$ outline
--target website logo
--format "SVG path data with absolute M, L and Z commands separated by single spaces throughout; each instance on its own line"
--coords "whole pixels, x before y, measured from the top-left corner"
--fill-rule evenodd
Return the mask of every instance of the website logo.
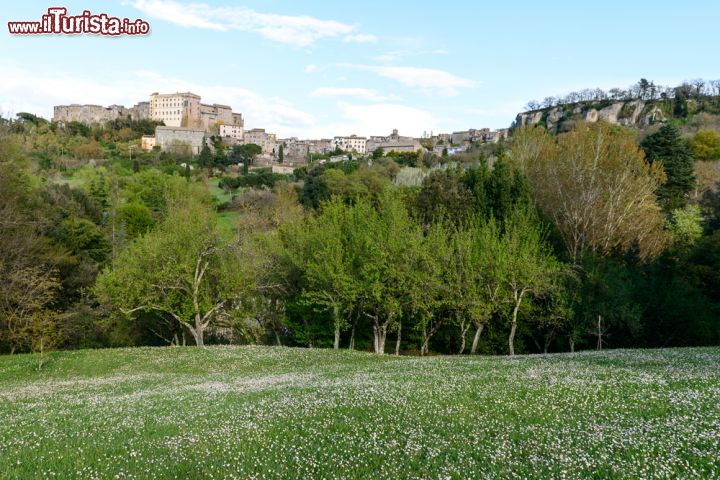
M 147 35 L 150 31 L 150 24 L 141 18 L 133 20 L 111 16 L 105 13 L 95 14 L 86 9 L 79 15 L 68 15 L 66 7 L 52 7 L 47 9 L 47 14 L 42 15 L 40 21 L 16 21 L 8 22 L 8 30 L 11 35 L 45 35 L 49 34 L 60 35 L 71 35 L 86 34 L 112 36 L 131 35 Z

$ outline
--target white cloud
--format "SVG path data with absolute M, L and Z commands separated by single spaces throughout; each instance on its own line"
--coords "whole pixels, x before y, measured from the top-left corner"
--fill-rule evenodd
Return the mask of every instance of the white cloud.
M 378 40 L 377 36 L 370 34 L 351 34 L 344 37 L 343 41 L 347 42 L 364 43 L 376 43 Z
M 313 116 L 294 107 L 290 102 L 275 96 L 264 96 L 249 90 L 232 86 L 194 83 L 170 78 L 150 71 L 133 71 L 120 78 L 98 79 L 94 81 L 87 80 L 84 76 L 67 74 L 62 72 L 38 72 L 8 65 L 0 78 L 0 112 L 4 115 L 27 111 L 51 118 L 53 105 L 76 103 L 105 105 L 120 104 L 131 106 L 140 101 L 146 101 L 153 91 L 168 92 L 191 91 L 200 95 L 204 103 L 217 103 L 230 105 L 234 111 L 242 113 L 248 127 L 264 127 L 269 131 L 279 133 L 286 131 L 299 132 L 314 126 L 315 120 Z
M 310 64 L 306 66 L 304 70 L 305 73 L 312 73 L 316 72 L 318 67 L 317 66 L 313 64 Z
M 370 42 L 378 40 L 375 36 L 357 32 L 356 26 L 333 20 L 324 20 L 305 15 L 286 15 L 261 13 L 243 6 L 215 7 L 201 3 L 181 3 L 174 0 L 133 0 L 130 4 L 152 18 L 159 19 L 185 27 L 201 28 L 222 31 L 232 30 L 256 33 L 267 39 L 300 47 L 310 46 L 320 39 L 333 38 L 351 42 Z
M 436 69 L 413 67 L 405 67 L 384 65 L 380 66 L 375 65 L 341 64 L 343 66 L 371 72 L 376 74 L 396 81 L 408 87 L 417 89 L 428 94 L 436 94 L 444 96 L 452 96 L 457 95 L 460 88 L 474 88 L 478 86 L 478 82 L 457 76 L 445 71 Z
M 346 87 L 321 87 L 312 91 L 308 96 L 316 98 L 331 97 L 348 97 L 374 101 L 385 100 L 397 97 L 391 96 L 386 96 L 380 95 L 375 89 Z

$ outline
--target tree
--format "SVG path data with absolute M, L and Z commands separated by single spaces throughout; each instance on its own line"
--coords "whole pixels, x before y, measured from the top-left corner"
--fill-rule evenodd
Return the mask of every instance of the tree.
M 691 143 L 694 156 L 697 160 L 720 160 L 720 133 L 714 130 L 701 130 L 695 134 Z
M 384 151 L 383 147 L 378 147 L 373 151 L 372 156 L 373 160 L 377 160 L 383 157 L 384 155 Z
M 416 199 L 416 209 L 420 218 L 427 225 L 444 217 L 456 225 L 468 219 L 473 207 L 473 196 L 469 188 L 463 183 L 462 172 L 459 168 L 450 168 L 443 170 L 436 170 L 432 172 L 423 180 L 422 187 Z
M 215 166 L 223 166 L 227 164 L 228 160 L 226 153 L 226 149 L 221 137 L 217 136 L 217 137 L 213 136 L 212 139 L 215 150 L 214 163 Z
M 206 168 L 211 169 L 214 165 L 214 161 L 212 153 L 209 146 L 205 140 L 203 140 L 201 150 L 198 156 L 198 165 L 202 168 Z
M 565 245 L 573 264 L 583 250 L 588 249 L 604 255 L 637 247 L 642 258 L 655 256 L 663 247 L 663 219 L 654 193 L 665 177 L 659 164 L 648 165 L 629 130 L 602 122 L 592 124 L 580 123 L 570 132 L 552 139 L 543 128 L 525 127 L 513 136 L 510 157 L 526 175 L 534 198 L 543 214 L 553 222 Z
M 154 224 L 151 210 L 143 204 L 138 202 L 128 202 L 118 206 L 116 212 L 116 222 L 123 227 L 125 233 L 130 240 L 143 235 L 149 231 Z
M 283 163 L 284 157 L 284 146 L 282 143 L 279 147 L 278 154 L 278 161 L 279 163 Z
M 64 339 L 64 333 L 59 321 L 58 314 L 55 312 L 44 310 L 37 310 L 23 326 L 18 335 L 18 341 L 30 351 L 37 354 L 37 371 L 41 370 L 48 357 L 48 353 L 60 346 Z
M 640 329 L 640 308 L 638 303 L 633 297 L 633 285 L 629 270 L 623 262 L 616 259 L 602 258 L 590 253 L 580 259 L 580 277 L 581 283 L 578 293 L 579 297 L 574 320 L 571 324 L 570 338 L 571 346 L 571 351 L 574 351 L 576 341 L 588 334 L 596 337 L 595 349 L 600 350 L 606 343 L 612 329 L 620 329 L 632 335 L 637 335 Z
M 457 297 L 460 292 L 454 291 L 454 287 L 460 283 L 461 267 L 456 259 L 451 236 L 452 225 L 439 221 L 429 226 L 428 231 L 423 235 L 422 230 L 416 227 L 410 229 L 404 241 L 405 247 L 403 252 L 406 256 L 403 262 L 396 266 L 399 280 L 404 287 L 395 294 L 400 307 L 406 312 L 406 316 L 415 317 L 415 328 L 421 335 L 421 355 L 428 355 L 429 345 L 431 339 L 447 321 L 458 322 L 462 318 L 461 310 L 464 305 Z M 398 323 L 398 334 L 402 324 Z
M 97 280 L 95 291 L 100 300 L 128 315 L 140 311 L 149 312 L 154 311 L 171 317 L 190 332 L 198 346 L 204 345 L 204 335 L 208 327 L 229 316 L 229 312 L 236 306 L 242 293 L 250 287 L 245 263 L 241 261 L 238 250 L 231 245 L 224 245 L 217 229 L 213 209 L 194 198 L 176 198 L 165 219 L 156 229 L 133 243 L 116 258 L 111 268 L 104 270 Z
M 490 213 L 492 213 L 496 219 L 502 220 L 510 216 L 515 209 L 527 207 L 532 203 L 528 184 L 526 179 L 523 174 L 506 159 L 502 156 L 496 160 L 491 173 L 487 180 L 485 188 L 486 200 L 486 207 Z
M 351 210 L 351 230 L 352 251 L 355 252 L 358 287 L 358 308 L 364 318 L 369 319 L 372 328 L 374 352 L 383 355 L 388 331 L 397 326 L 402 310 L 403 298 L 411 288 L 411 278 L 407 273 L 413 269 L 408 265 L 416 265 L 413 255 L 415 249 L 407 248 L 420 233 L 420 227 L 413 222 L 398 193 L 386 188 L 377 200 L 377 208 L 367 199 L 359 199 Z
M 510 331 L 508 339 L 509 355 L 515 355 L 514 344 L 518 323 L 518 315 L 524 299 L 529 295 L 542 296 L 552 291 L 556 277 L 563 272 L 563 267 L 554 257 L 550 247 L 545 240 L 547 234 L 540 224 L 533 211 L 529 209 L 519 210 L 515 211 L 505 224 L 502 239 L 503 248 L 498 253 L 498 262 L 502 271 L 504 282 L 505 297 L 510 306 Z
M 681 138 L 678 128 L 669 123 L 662 126 L 659 131 L 645 138 L 641 144 L 645 152 L 647 161 L 653 164 L 657 162 L 661 164 L 666 176 L 666 182 L 659 187 L 657 193 L 659 201 L 667 212 L 677 208 L 681 208 L 686 205 L 690 194 L 694 190 L 696 181 L 694 173 L 692 152 L 687 142 Z
M 0 278 L 2 282 L 0 289 L 0 344 L 9 347 L 11 353 L 28 345 L 27 330 L 31 324 L 46 313 L 56 299 L 61 286 L 57 266 L 64 253 L 53 255 L 54 247 L 49 239 L 42 235 L 41 227 L 48 222 L 41 214 L 37 197 L 17 144 L 0 136 Z
M 467 333 L 471 326 L 476 327 L 470 354 L 476 353 L 480 336 L 489 318 L 495 310 L 500 285 L 493 276 L 495 272 L 493 246 L 498 240 L 495 220 L 491 219 L 488 223 L 471 223 L 454 231 L 450 241 L 450 253 L 444 263 L 449 274 L 443 283 L 447 287 L 443 295 L 456 316 L 460 332 L 460 347 L 458 353 L 462 354 L 465 350 Z M 491 230 L 491 235 L 487 235 Z
M 666 222 L 666 229 L 671 240 L 675 247 L 681 250 L 688 250 L 696 244 L 701 238 L 703 233 L 702 224 L 702 217 L 700 209 L 697 205 L 688 205 L 683 208 L 674 209 L 670 214 L 670 220 Z
M 347 325 L 345 317 L 352 309 L 353 304 L 358 293 L 355 273 L 352 268 L 356 260 L 348 241 L 348 208 L 339 197 L 334 197 L 331 201 L 323 206 L 321 215 L 315 220 L 310 220 L 308 225 L 309 239 L 304 247 L 308 248 L 307 259 L 304 269 L 307 286 L 304 292 L 305 298 L 330 310 L 332 315 L 334 330 L 334 338 L 333 345 L 335 349 L 339 348 L 341 329 Z
M 230 158 L 234 163 L 237 162 L 243 164 L 244 173 L 247 173 L 249 168 L 254 162 L 255 157 L 261 153 L 262 153 L 262 148 L 258 145 L 250 143 L 249 144 L 235 145 L 231 151 Z
M 501 225 L 491 217 L 482 223 L 475 226 L 475 233 L 473 243 L 473 262 L 475 266 L 471 271 L 473 276 L 471 280 L 475 283 L 473 289 L 478 297 L 469 312 L 470 318 L 476 329 L 470 352 L 472 355 L 477 352 L 480 336 L 492 315 L 498 312 L 502 303 L 507 273 L 503 252 L 506 246 L 501 235 Z

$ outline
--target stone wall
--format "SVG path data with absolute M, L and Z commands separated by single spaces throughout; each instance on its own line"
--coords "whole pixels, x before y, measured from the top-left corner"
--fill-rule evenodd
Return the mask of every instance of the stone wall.
M 144 119 L 148 118 L 149 112 L 149 106 L 148 102 L 140 102 L 129 109 L 121 105 L 113 105 L 106 107 L 99 105 L 95 105 L 87 104 L 83 105 L 77 104 L 54 106 L 53 117 L 53 121 L 62 122 L 69 122 L 74 121 L 90 125 L 128 117 L 134 120 Z
M 200 153 L 205 136 L 205 131 L 201 129 L 194 129 L 179 127 L 171 127 L 157 126 L 155 132 L 156 144 L 163 150 L 168 150 L 176 147 L 181 144 L 187 144 L 190 148 L 190 153 L 196 155 Z

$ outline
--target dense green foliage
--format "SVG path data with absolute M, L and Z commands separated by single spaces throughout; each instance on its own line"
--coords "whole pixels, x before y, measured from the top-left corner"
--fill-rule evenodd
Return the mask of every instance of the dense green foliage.
M 241 187 L 264 188 L 262 187 L 272 188 L 279 182 L 287 180 L 288 175 L 272 173 L 271 169 L 257 169 L 245 175 L 233 177 L 227 176 L 222 178 L 218 184 L 219 188 L 230 190 L 236 190 Z
M 47 351 L 60 348 L 178 344 L 240 343 L 346 347 L 385 353 L 525 353 L 593 348 L 704 345 L 720 342 L 720 295 L 717 290 L 720 202 L 716 187 L 694 193 L 691 151 L 713 144 L 712 135 L 701 135 L 692 147 L 669 126 L 643 142 L 650 165 L 632 133 L 620 126 L 578 124 L 571 132 L 554 137 L 538 129 L 516 131 L 508 143 L 494 148 L 446 158 L 418 152 L 360 156 L 336 162 L 322 161 L 302 167 L 289 176 L 249 168 L 261 148 L 256 145 L 232 146 L 212 136 L 195 158 L 182 149 L 144 152 L 139 150 L 139 137 L 152 126 L 122 122 L 97 128 L 80 124 L 56 125 L 25 113 L 0 125 L 0 270 L 4 287 L 0 293 L 0 352 Z

